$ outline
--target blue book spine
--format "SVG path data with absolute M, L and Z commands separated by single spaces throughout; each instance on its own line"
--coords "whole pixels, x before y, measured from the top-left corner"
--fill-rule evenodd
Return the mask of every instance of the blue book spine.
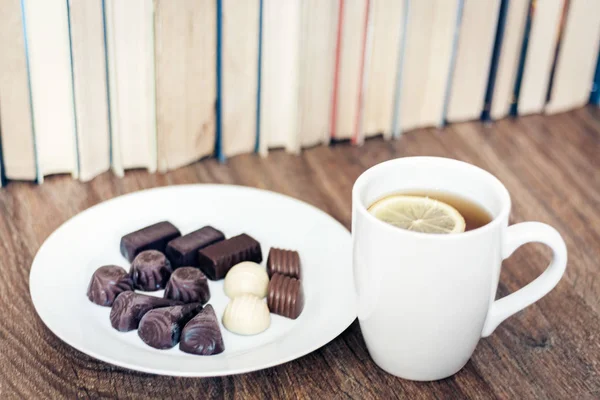
M 260 0 L 259 5 L 259 15 L 258 38 L 258 51 L 257 82 L 256 105 L 256 132 L 255 147 L 254 149 L 255 153 L 258 153 L 260 148 L 260 129 L 261 107 L 261 100 L 262 68 L 262 41 L 263 33 L 262 35 L 263 27 L 263 0 Z
M 502 48 L 503 39 L 506 23 L 507 13 L 508 15 L 509 0 L 502 0 L 500 6 L 497 26 L 494 44 L 488 77 L 488 81 L 484 101 L 484 107 L 481 114 L 481 120 L 486 121 L 491 121 L 490 111 L 492 104 L 498 66 Z
M 600 52 L 599 52 L 596 69 L 590 95 L 590 103 L 595 105 L 600 106 Z
M 0 187 L 4 186 L 6 182 L 5 171 L 3 157 L 3 153 L 1 125 L 0 126 Z
M 222 148 L 222 41 L 222 0 L 216 0 L 216 90 L 215 113 L 215 153 L 218 160 L 222 162 L 226 160 L 225 159 Z
M 529 0 L 529 8 L 525 26 L 518 67 L 513 92 L 513 96 L 510 107 L 509 115 L 514 116 L 518 116 L 518 102 L 522 81 L 528 46 L 529 36 L 531 29 L 534 10 L 535 6 L 533 0 Z

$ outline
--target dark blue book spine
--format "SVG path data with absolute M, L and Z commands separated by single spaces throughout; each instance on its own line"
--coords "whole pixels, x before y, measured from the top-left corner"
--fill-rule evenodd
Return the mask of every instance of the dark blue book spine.
M 219 161 L 226 161 L 222 149 L 222 40 L 222 0 L 216 0 L 216 90 L 215 113 L 216 122 L 215 125 L 215 153 Z
M 255 146 L 254 150 L 257 154 L 259 152 L 260 144 L 260 127 L 261 109 L 261 105 L 262 63 L 262 47 L 263 15 L 263 0 L 260 0 L 259 5 L 259 15 L 258 38 L 258 53 L 257 82 L 256 105 L 256 131 Z
M 519 63 L 516 76 L 512 100 L 509 113 L 512 116 L 517 116 L 518 112 L 518 103 L 519 95 L 522 83 L 523 73 L 526 60 L 529 38 L 529 36 L 531 29 L 535 5 L 534 0 L 529 0 L 529 8 L 524 31 L 523 42 L 521 48 Z
M 5 169 L 3 158 L 2 134 L 1 123 L 0 125 L 0 187 L 4 186 L 6 182 Z M 1 117 L 1 109 L 0 111 L 0 119 Z
M 600 106 L 600 52 L 599 52 L 595 74 L 590 95 L 590 103 L 595 105 Z
M 488 77 L 488 81 L 484 101 L 484 107 L 481 114 L 481 120 L 486 121 L 490 121 L 491 119 L 490 112 L 492 104 L 498 66 L 501 53 L 504 34 L 509 5 L 509 0 L 502 0 L 500 6 L 496 32 L 494 44 Z

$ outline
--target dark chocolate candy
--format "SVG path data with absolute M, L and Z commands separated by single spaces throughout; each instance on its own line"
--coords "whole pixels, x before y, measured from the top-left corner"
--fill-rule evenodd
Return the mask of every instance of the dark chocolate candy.
M 167 221 L 162 221 L 130 233 L 121 238 L 120 247 L 121 254 L 130 262 L 141 252 L 145 250 L 157 250 L 164 253 L 168 242 L 181 235 L 180 231 L 172 224 Z
M 119 266 L 113 265 L 106 265 L 97 269 L 92 276 L 87 291 L 87 295 L 90 301 L 101 306 L 111 307 L 115 299 L 121 292 L 133 290 L 133 283 L 131 278 L 125 269 Z
M 267 298 L 267 304 L 271 312 L 288 318 L 295 319 L 300 315 L 304 307 L 305 300 L 302 283 L 300 280 L 277 273 L 275 273 L 269 282 Z
M 184 266 L 198 266 L 198 250 L 225 239 L 224 233 L 210 226 L 205 227 L 185 235 L 172 240 L 168 243 L 165 251 L 167 256 L 170 260 L 174 269 Z
M 260 243 L 250 236 L 246 234 L 242 234 L 230 238 L 226 240 L 218 242 L 198 251 L 199 268 L 212 280 L 218 280 L 223 279 L 231 267 L 243 261 L 252 261 L 258 263 L 262 262 L 262 255 Z
M 140 322 L 138 332 L 139 337 L 147 344 L 152 347 L 159 349 L 168 349 L 174 347 L 179 341 L 182 329 L 202 308 L 201 303 L 191 303 L 183 305 L 156 309 L 147 312 Z
M 110 321 L 114 329 L 123 332 L 130 331 L 138 328 L 141 318 L 149 311 L 156 308 L 173 306 L 183 304 L 182 302 L 168 299 L 166 299 L 128 291 L 118 295 L 113 304 L 110 314 Z
M 299 279 L 301 279 L 301 269 L 299 253 L 297 251 L 277 248 L 271 248 L 267 260 L 267 272 L 270 278 L 273 274 L 278 273 Z
M 147 250 L 138 254 L 133 261 L 131 266 L 130 273 L 135 289 L 146 291 L 154 291 L 164 289 L 171 275 L 172 271 L 171 264 L 164 254 L 155 250 Z
M 181 301 L 185 303 L 199 302 L 203 304 L 207 303 L 210 298 L 210 292 L 207 279 L 203 272 L 197 268 L 193 267 L 181 267 L 173 272 L 165 288 L 164 297 Z
M 181 335 L 181 341 L 179 345 L 180 350 L 187 353 L 199 355 L 213 355 L 221 353 L 225 350 L 225 347 L 217 318 L 212 305 L 209 304 L 184 326 Z

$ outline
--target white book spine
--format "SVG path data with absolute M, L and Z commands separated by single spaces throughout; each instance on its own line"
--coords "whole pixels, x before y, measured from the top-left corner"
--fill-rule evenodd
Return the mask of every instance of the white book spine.
M 38 167 L 38 182 L 42 183 L 45 175 L 61 173 L 69 173 L 77 179 L 76 131 L 68 22 L 67 3 L 63 0 L 23 0 L 29 64 L 32 105 Z

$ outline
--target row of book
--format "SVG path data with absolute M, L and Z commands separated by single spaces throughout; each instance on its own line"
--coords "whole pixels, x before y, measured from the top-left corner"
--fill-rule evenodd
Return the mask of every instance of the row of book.
M 0 121 L 2 178 L 43 182 L 45 175 L 68 174 L 85 182 L 110 169 L 118 176 L 135 167 L 163 173 L 211 156 L 223 161 L 242 153 L 268 154 L 270 149 L 283 148 L 295 154 L 308 147 L 346 139 L 359 146 L 368 137 L 381 134 L 388 140 L 414 129 L 480 119 L 491 121 L 509 116 L 561 112 L 600 101 L 600 0 L 72 0 L 0 0 Z

